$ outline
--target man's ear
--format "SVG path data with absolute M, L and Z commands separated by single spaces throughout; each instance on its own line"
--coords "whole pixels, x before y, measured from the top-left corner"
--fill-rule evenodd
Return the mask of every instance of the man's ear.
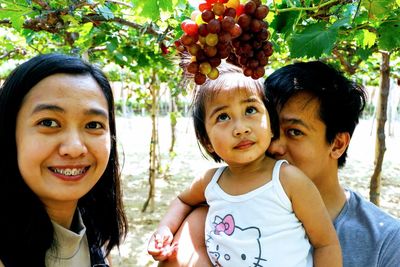
M 335 159 L 339 159 L 346 150 L 349 145 L 350 141 L 350 134 L 347 132 L 342 132 L 337 134 L 332 144 L 331 156 Z

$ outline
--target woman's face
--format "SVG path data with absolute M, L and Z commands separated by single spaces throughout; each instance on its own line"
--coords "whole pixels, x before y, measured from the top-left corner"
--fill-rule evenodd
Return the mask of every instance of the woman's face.
M 16 139 L 18 158 L 18 164 L 22 177 L 26 183 L 48 208 L 58 205 L 71 204 L 76 206 L 78 199 L 85 195 L 99 180 L 106 168 L 110 154 L 111 143 L 110 136 L 108 107 L 106 99 L 101 89 L 95 80 L 89 75 L 54 74 L 42 80 L 30 90 L 23 100 L 21 108 L 17 116 L 16 131 Z

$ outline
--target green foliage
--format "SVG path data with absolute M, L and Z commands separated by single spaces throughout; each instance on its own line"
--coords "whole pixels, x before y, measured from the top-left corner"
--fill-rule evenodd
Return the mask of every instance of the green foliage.
M 326 27 L 326 23 L 320 22 L 306 26 L 302 32 L 293 34 L 289 40 L 289 47 L 291 54 L 291 56 L 295 58 L 300 57 L 314 57 L 319 58 L 323 54 L 330 54 L 335 43 L 337 36 L 337 30 L 332 27 L 328 29 Z
M 285 57 L 289 56 L 292 60 L 305 58 L 322 59 L 341 63 L 343 70 L 351 74 L 355 73 L 357 69 L 362 71 L 361 65 L 383 50 L 392 53 L 392 59 L 397 59 L 400 46 L 400 0 L 374 0 L 352 1 L 330 0 L 310 0 L 306 1 L 294 0 L 276 0 L 267 2 L 271 3 L 269 19 L 275 53 L 280 53 L 271 58 L 277 57 L 281 64 L 287 64 Z
M 382 23 L 377 30 L 378 32 L 379 38 L 379 42 L 378 44 L 381 49 L 388 51 L 392 51 L 399 48 L 400 46 L 400 17 L 398 16 L 396 17 L 392 17 L 388 18 L 388 20 Z
M 182 34 L 180 22 L 189 17 L 193 9 L 186 0 L 143 0 L 97 1 L 92 0 L 80 1 L 65 0 L 49 1 L 5 0 L 0 3 L 0 35 L 5 38 L 0 38 L 0 63 L 13 59 L 20 59 L 39 53 L 54 51 L 81 55 L 103 67 L 115 63 L 119 68 L 124 70 L 126 81 L 144 85 L 134 89 L 140 97 L 139 101 L 146 102 L 149 96 L 149 82 L 167 83 L 172 95 L 188 94 L 188 86 L 181 83 L 182 70 L 174 61 L 174 52 L 173 41 Z M 346 70 L 350 73 L 363 68 L 380 50 L 390 51 L 394 57 L 398 58 L 400 43 L 400 0 L 372 0 L 354 1 L 332 0 L 267 0 L 270 10 L 267 20 L 270 24 L 271 38 L 275 51 L 270 60 L 269 68 L 276 68 L 293 60 L 306 58 L 323 59 L 348 65 Z M 157 70 L 157 78 L 154 82 L 151 77 L 153 68 Z M 168 49 L 168 55 L 160 48 Z M 112 78 L 118 79 L 118 75 Z

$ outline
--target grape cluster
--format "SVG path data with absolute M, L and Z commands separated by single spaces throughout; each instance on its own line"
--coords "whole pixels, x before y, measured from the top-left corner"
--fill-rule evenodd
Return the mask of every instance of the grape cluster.
M 264 20 L 269 11 L 268 6 L 261 4 L 261 0 L 248 0 L 245 4 L 241 4 L 239 0 L 208 0 L 199 4 L 198 10 L 193 11 L 191 18 L 185 20 L 180 24 L 184 33 L 175 43 L 177 50 L 182 53 L 186 51 L 192 56 L 190 63 L 186 67 L 186 71 L 194 75 L 194 80 L 196 84 L 201 85 L 206 81 L 207 77 L 210 79 L 216 79 L 219 75 L 218 67 L 223 59 L 230 63 L 238 66 L 242 68 L 244 75 L 249 76 L 255 79 L 261 78 L 265 72 L 264 67 L 268 64 L 268 59 L 273 52 L 272 43 L 268 41 L 269 36 L 268 25 Z

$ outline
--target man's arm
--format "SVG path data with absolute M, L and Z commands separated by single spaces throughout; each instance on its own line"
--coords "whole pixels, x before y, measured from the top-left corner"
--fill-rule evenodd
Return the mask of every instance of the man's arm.
M 208 170 L 205 175 L 194 180 L 190 186 L 190 187 L 185 190 L 175 199 L 171 203 L 166 214 L 164 216 L 160 222 L 156 231 L 151 237 L 148 246 L 148 252 L 155 260 L 162 261 L 167 259 L 172 255 L 174 255 L 177 249 L 177 244 L 172 242 L 175 234 L 191 210 L 197 205 L 205 202 L 204 190 L 205 189 L 215 170 Z
M 400 266 L 400 249 L 399 251 L 400 245 L 400 226 L 399 226 L 396 231 L 395 229 L 392 234 L 388 234 L 388 235 L 381 249 L 381 254 L 379 258 L 378 266 L 383 267 L 396 267 Z

